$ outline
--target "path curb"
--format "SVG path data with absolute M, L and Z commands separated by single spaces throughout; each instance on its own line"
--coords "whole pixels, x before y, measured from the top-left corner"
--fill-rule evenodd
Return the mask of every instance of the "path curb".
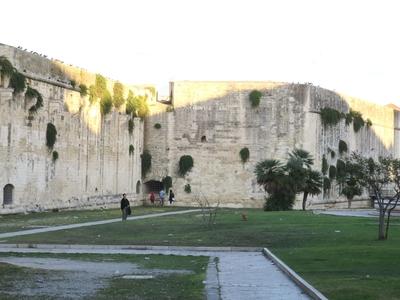
M 328 298 L 324 296 L 324 295 L 312 286 L 288 266 L 277 257 L 270 251 L 266 248 L 263 248 L 262 252 L 266 258 L 270 259 L 279 269 L 283 272 L 300 288 L 309 296 L 313 299 L 318 300 L 328 300 Z
M 263 249 L 259 247 L 202 247 L 180 246 L 157 246 L 135 245 L 84 245 L 52 244 L 33 244 L 29 243 L 11 244 L 0 244 L 0 248 L 13 249 L 39 249 L 44 250 L 59 249 L 82 250 L 88 250 L 92 249 L 105 250 L 153 250 L 176 251 L 191 251 L 195 252 L 197 251 L 206 252 L 259 252 Z

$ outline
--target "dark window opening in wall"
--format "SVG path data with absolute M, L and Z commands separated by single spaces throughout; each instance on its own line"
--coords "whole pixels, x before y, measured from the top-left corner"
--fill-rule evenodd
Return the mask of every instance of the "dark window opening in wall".
M 141 182 L 139 181 L 137 181 L 136 186 L 136 194 L 139 194 L 141 189 Z
M 155 192 L 155 193 L 159 193 L 160 190 L 164 189 L 164 186 L 162 182 L 161 181 L 151 180 L 145 183 L 144 184 L 144 188 L 146 193 Z
M 12 184 L 8 184 L 4 186 L 3 193 L 3 206 L 6 205 L 12 204 L 13 202 L 13 194 L 14 186 Z
M 201 142 L 206 142 L 207 140 L 206 136 L 202 136 L 201 138 Z

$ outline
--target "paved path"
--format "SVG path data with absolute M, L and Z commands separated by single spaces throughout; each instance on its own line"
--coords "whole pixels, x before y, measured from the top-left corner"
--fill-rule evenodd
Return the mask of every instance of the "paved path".
M 121 222 L 121 218 L 116 219 L 112 219 L 82 223 L 73 224 L 42 228 L 26 230 L 0 234 L 0 239 L 5 238 L 24 235 L 34 234 L 55 231 L 84 227 L 98 225 L 113 223 L 117 222 Z M 195 212 L 199 212 L 202 210 L 196 209 L 191 210 L 175 211 L 171 212 L 159 213 L 144 215 L 128 217 L 127 221 L 143 219 L 164 216 L 182 214 L 190 213 Z
M 0 245 L 0 252 L 12 252 L 35 253 L 45 252 L 50 253 L 87 253 L 110 254 L 143 254 L 186 255 L 207 256 L 211 257 L 207 273 L 206 287 L 208 300 L 244 300 L 272 299 L 277 300 L 295 300 L 310 299 L 306 294 L 285 275 L 269 260 L 260 252 L 220 251 L 197 251 L 194 247 L 192 251 L 184 250 L 165 250 L 161 249 L 145 250 L 141 250 L 129 249 L 129 246 L 103 246 L 77 245 L 54 245 L 54 248 L 49 245 L 34 245 L 38 248 L 14 248 L 13 245 Z

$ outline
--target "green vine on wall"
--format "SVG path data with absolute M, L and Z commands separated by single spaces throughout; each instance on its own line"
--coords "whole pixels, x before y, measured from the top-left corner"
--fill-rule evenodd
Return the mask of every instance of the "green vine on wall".
M 357 111 L 350 109 L 349 113 L 345 114 L 340 112 L 332 108 L 326 107 L 320 110 L 321 121 L 324 126 L 333 126 L 338 124 L 342 120 L 340 119 L 345 119 L 346 127 L 353 123 L 353 128 L 356 133 L 368 122 L 364 120 L 361 113 Z M 367 125 L 367 127 L 372 126 L 372 120 L 366 119 L 370 121 Z
M 119 82 L 115 82 L 113 88 L 113 103 L 116 108 L 118 108 L 124 104 L 125 100 L 123 96 L 124 94 L 124 89 L 123 85 Z
M 111 95 L 107 90 L 102 97 L 100 101 L 100 111 L 103 116 L 111 112 L 113 103 Z
M 0 56 L 0 75 L 5 76 L 12 76 L 12 75 L 14 72 L 14 68 L 10 61 L 4 56 Z
M 343 114 L 335 109 L 327 107 L 321 109 L 320 112 L 321 121 L 324 126 L 333 126 L 339 123 L 340 121 L 344 116 Z
M 189 155 L 184 155 L 183 157 L 182 155 L 179 161 L 179 167 L 178 171 L 179 175 L 184 176 L 191 170 L 194 164 L 193 163 L 193 158 Z
M 326 176 L 329 167 L 328 164 L 325 154 L 324 154 L 322 158 L 322 166 L 321 170 L 324 176 L 325 174 Z
M 339 152 L 342 156 L 343 153 L 348 151 L 348 148 L 346 142 L 342 140 L 339 141 L 339 147 L 338 145 L 339 151 Z
M 80 91 L 80 95 L 83 97 L 85 97 L 88 93 L 88 87 L 84 84 L 80 84 L 79 87 Z
M 191 185 L 190 184 L 186 184 L 184 187 L 184 191 L 187 193 L 191 193 Z
M 129 119 L 128 122 L 128 129 L 130 136 L 133 132 L 134 127 L 134 123 L 133 119 Z
M 252 107 L 258 107 L 260 103 L 260 100 L 262 96 L 262 94 L 261 92 L 257 90 L 254 90 L 250 92 L 249 96 L 249 100 L 250 102 Z
M 164 188 L 164 189 L 167 193 L 172 186 L 172 178 L 169 176 L 167 176 L 163 178 L 162 181 Z
M 346 165 L 344 161 L 340 159 L 338 159 L 336 165 L 336 179 L 340 180 L 340 181 L 344 180 L 344 179 L 346 175 Z
M 131 143 L 129 146 L 129 155 L 132 155 L 134 152 L 134 147 Z
M 50 151 L 52 150 L 56 141 L 57 137 L 57 132 L 56 128 L 53 123 L 49 123 L 47 124 L 46 133 L 46 145 Z
M 59 156 L 58 152 L 57 151 L 53 151 L 52 154 L 52 160 L 54 163 L 58 160 Z
M 154 123 L 154 128 L 156 129 L 160 129 L 161 128 L 161 124 L 160 123 L 156 123 L 155 125 Z
M 336 167 L 332 165 L 329 167 L 329 178 L 332 180 L 336 178 Z
M 35 89 L 28 86 L 28 87 L 25 93 L 25 97 L 32 99 L 36 98 L 36 103 L 30 107 L 29 111 L 30 113 L 34 113 L 43 106 L 43 99 L 41 94 Z
M 324 193 L 328 192 L 330 190 L 331 186 L 331 182 L 329 178 L 328 177 L 324 177 L 323 180 L 323 187 Z
M 142 170 L 142 175 L 144 178 L 148 171 L 150 171 L 151 167 L 151 163 L 152 157 L 149 151 L 148 150 L 144 150 L 142 156 L 141 154 Z
M 240 150 L 239 154 L 243 163 L 246 163 L 244 162 L 248 161 L 250 154 L 249 149 L 246 147 L 245 147 Z
M 10 82 L 10 86 L 14 89 L 14 93 L 19 93 L 25 90 L 26 86 L 26 80 L 25 76 L 17 71 L 16 71 L 11 75 Z

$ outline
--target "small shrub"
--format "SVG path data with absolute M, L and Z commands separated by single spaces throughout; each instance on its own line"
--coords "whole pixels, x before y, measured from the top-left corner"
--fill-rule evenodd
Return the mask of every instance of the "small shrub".
M 339 141 L 339 147 L 338 145 L 339 151 L 339 153 L 342 154 L 343 154 L 343 153 L 348 151 L 348 148 L 346 142 L 342 140 Z
M 351 125 L 349 124 L 353 122 L 353 117 L 351 113 L 347 113 L 345 116 L 345 122 L 346 126 Z
M 193 158 L 189 155 L 184 155 L 183 157 L 182 155 L 179 161 L 179 171 L 178 169 L 179 175 L 184 176 L 192 169 L 193 165 Z
M 14 93 L 19 93 L 23 91 L 26 87 L 26 79 L 24 75 L 18 72 L 14 72 L 11 77 L 10 82 L 10 86 L 14 89 Z
M 184 191 L 187 193 L 191 193 L 191 185 L 190 184 L 186 184 L 184 187 Z
M 59 157 L 59 155 L 57 151 L 53 151 L 52 154 L 52 161 L 55 162 L 56 162 Z
M 46 132 L 46 145 L 50 151 L 51 150 L 52 150 L 54 145 L 56 141 L 57 136 L 57 132 L 56 128 L 52 123 L 48 123 L 47 125 Z
M 133 119 L 129 119 L 128 122 L 128 128 L 129 134 L 132 134 L 133 133 L 134 125 L 134 121 Z
M 79 86 L 80 90 L 80 94 L 83 98 L 84 97 L 88 94 L 88 89 L 86 85 L 85 84 L 81 84 Z
M 167 176 L 163 178 L 162 181 L 164 188 L 164 189 L 167 193 L 172 186 L 172 178 L 169 176 Z
M 73 88 L 77 87 L 76 86 L 76 81 L 74 80 L 70 80 L 70 83 Z
M 291 210 L 293 206 L 295 199 L 295 193 L 293 193 L 290 189 L 282 188 L 277 191 L 278 192 L 273 193 L 267 198 L 264 206 L 264 210 L 269 211 L 278 211 Z
M 331 182 L 329 178 L 328 177 L 324 177 L 323 180 L 323 187 L 324 193 L 325 193 L 330 190 L 331 186 Z
M 329 168 L 329 179 L 333 180 L 334 179 L 336 178 L 336 167 L 332 165 Z
M 142 170 L 142 176 L 144 177 L 151 168 L 151 163 L 152 157 L 149 151 L 148 150 L 144 150 L 142 156 L 141 154 Z
M 246 147 L 245 147 L 241 149 L 239 153 L 242 161 L 244 164 L 247 160 L 248 161 L 250 153 L 249 154 L 249 149 Z
M 321 170 L 324 175 L 326 175 L 329 167 L 328 164 L 325 154 L 324 154 L 322 158 L 322 166 Z
M 155 124 L 154 125 L 155 130 L 156 129 L 160 129 L 161 128 L 161 124 L 157 123 Z
M 249 99 L 252 107 L 256 107 L 259 106 L 261 97 L 262 97 L 262 93 L 261 92 L 257 90 L 253 90 L 249 95 Z
M 112 99 L 111 95 L 107 90 L 102 98 L 101 97 L 100 104 L 100 109 L 101 113 L 103 116 L 111 112 L 113 103 L 112 104 Z
M 358 132 L 363 126 L 364 128 L 365 123 L 360 112 L 353 111 L 353 128 L 355 132 Z
M 366 124 L 367 128 L 369 128 L 373 125 L 371 120 L 368 118 L 367 117 Z
M 134 147 L 131 143 L 129 146 L 129 155 L 132 155 L 134 152 Z
M 330 107 L 326 107 L 322 109 L 321 109 L 320 113 L 321 121 L 324 126 L 332 126 L 338 124 L 340 121 L 344 116 L 344 115 L 335 109 L 329 108 Z

